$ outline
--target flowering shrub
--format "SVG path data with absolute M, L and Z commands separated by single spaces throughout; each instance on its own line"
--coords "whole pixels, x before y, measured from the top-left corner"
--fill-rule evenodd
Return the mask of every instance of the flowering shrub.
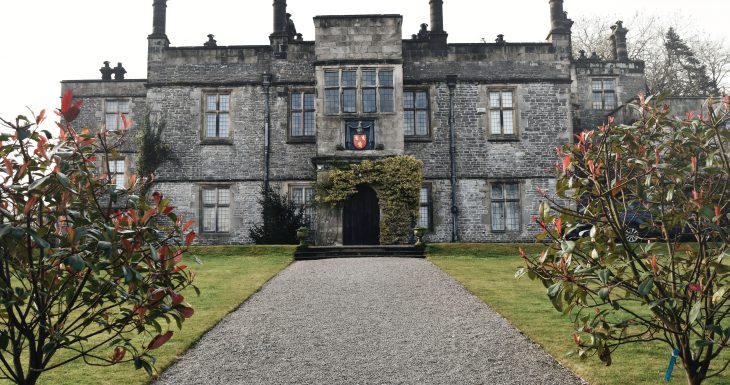
M 176 216 L 173 205 L 159 193 L 154 193 L 150 202 L 132 195 L 137 183 L 134 176 L 129 179 L 129 190 L 119 190 L 112 175 L 99 171 L 109 168 L 102 165 L 114 157 L 114 134 L 103 129 L 95 134 L 87 129 L 77 130 L 71 125 L 80 113 L 81 102 L 75 102 L 70 91 L 64 95 L 58 114 L 60 134 L 57 139 L 39 127 L 45 119 L 45 110 L 31 119 L 20 116 L 12 122 L 2 121 L 10 133 L 0 136 L 0 273 L 0 371 L 5 378 L 17 384 L 34 384 L 43 372 L 81 358 L 94 365 L 109 365 L 129 361 L 151 373 L 154 361 L 150 353 L 174 337 L 170 324 L 179 327 L 195 312 L 180 292 L 192 284 L 194 274 L 182 262 L 185 249 L 197 235 L 193 232 L 186 232 L 192 223 Z M 127 193 L 124 206 L 119 207 L 119 197 Z M 123 116 L 125 130 L 131 123 Z
M 544 231 L 540 238 L 550 244 L 540 255 L 522 255 L 527 267 L 517 272 L 542 281 L 555 308 L 571 317 L 576 327 L 574 353 L 582 357 L 595 355 L 608 365 L 613 351 L 623 344 L 662 341 L 674 349 L 686 372 L 689 384 L 696 384 L 723 371 L 728 364 L 728 355 L 724 353 L 730 340 L 730 329 L 727 316 L 730 311 L 730 251 L 727 244 L 730 239 L 730 159 L 728 155 L 730 97 L 708 101 L 706 111 L 672 119 L 669 109 L 660 101 L 642 98 L 636 108 L 640 119 L 633 125 L 615 125 L 613 120 L 594 131 L 580 133 L 574 144 L 558 149 L 560 161 L 556 166 L 557 187 L 556 196 L 548 196 L 535 219 Z M 638 215 L 642 218 L 639 225 L 635 219 Z

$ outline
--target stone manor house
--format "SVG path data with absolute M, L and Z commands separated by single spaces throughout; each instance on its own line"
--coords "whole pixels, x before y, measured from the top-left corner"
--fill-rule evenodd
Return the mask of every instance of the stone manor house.
M 321 215 L 325 209 L 313 207 L 314 183 L 338 164 L 406 154 L 422 160 L 425 179 L 421 192 L 419 224 L 429 229 L 427 239 L 433 242 L 487 242 L 532 241 L 538 229 L 530 220 L 540 204 L 538 189 L 549 190 L 555 185 L 551 172 L 556 147 L 571 141 L 574 132 L 594 127 L 646 88 L 643 62 L 629 61 L 626 48 L 627 29 L 619 21 L 606 35 L 614 47 L 612 57 L 606 59 L 571 51 L 571 22 L 563 8 L 563 0 L 548 0 L 551 28 L 544 42 L 512 43 L 499 36 L 494 43 L 450 43 L 443 24 L 443 0 L 430 0 L 431 25 L 424 24 L 411 38 L 403 39 L 401 15 L 338 15 L 314 17 L 315 39 L 306 41 L 296 31 L 284 0 L 273 1 L 273 30 L 266 45 L 244 46 L 217 46 L 212 34 L 203 46 L 173 47 L 165 31 L 167 0 L 153 0 L 153 31 L 148 38 L 148 79 L 125 80 L 122 65 L 112 68 L 105 62 L 101 80 L 63 80 L 62 90 L 70 89 L 85 102 L 79 125 L 120 129 L 120 114 L 127 114 L 136 122 L 129 135 L 134 136 L 146 113 L 166 119 L 164 139 L 176 158 L 158 169 L 156 189 L 168 196 L 184 217 L 196 219 L 201 244 L 250 243 L 249 228 L 262 219 L 258 200 L 264 182 L 281 189 L 308 212 L 318 244 L 368 244 L 366 234 L 378 233 L 378 186 L 364 186 L 333 215 Z M 116 175 L 116 183 L 122 188 L 135 168 L 135 146 L 125 147 L 108 171 Z

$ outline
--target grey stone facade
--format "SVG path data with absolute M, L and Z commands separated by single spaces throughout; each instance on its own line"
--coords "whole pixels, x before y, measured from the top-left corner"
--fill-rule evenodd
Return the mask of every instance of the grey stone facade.
M 530 221 L 540 202 L 539 190 L 550 190 L 554 185 L 551 169 L 555 159 L 554 148 L 570 142 L 575 132 L 604 122 L 613 109 L 593 109 L 593 79 L 612 79 L 615 83 L 616 109 L 645 89 L 643 62 L 631 62 L 619 54 L 610 61 L 573 57 L 570 46 L 570 21 L 562 10 L 561 0 L 550 0 L 552 27 L 547 42 L 457 44 L 447 43 L 447 33 L 440 28 L 403 40 L 401 15 L 352 15 L 315 17 L 315 41 L 303 41 L 280 27 L 269 36 L 270 44 L 258 46 L 227 46 L 171 47 L 164 30 L 164 1 L 156 1 L 154 29 L 148 40 L 148 78 L 141 80 L 64 81 L 61 85 L 86 102 L 79 124 L 96 128 L 104 121 L 106 99 L 129 99 L 133 136 L 147 112 L 168 121 L 164 141 L 172 148 L 174 157 L 158 170 L 158 189 L 171 199 L 183 217 L 197 219 L 201 244 L 250 243 L 248 228 L 262 220 L 257 198 L 265 181 L 289 193 L 293 187 L 312 185 L 336 164 L 406 154 L 423 160 L 425 181 L 429 189 L 431 224 L 429 242 L 491 242 L 532 241 L 539 229 Z M 518 210 L 507 230 L 496 229 L 492 189 L 503 182 L 518 187 Z M 341 243 L 343 227 L 342 209 L 317 208 L 316 231 L 319 243 Z M 293 133 L 293 95 L 314 94 L 314 136 L 300 136 Z M 427 135 L 406 136 L 406 117 L 418 113 L 405 108 L 406 95 L 425 94 Z M 348 148 L 349 134 L 346 124 L 372 123 L 373 148 L 362 150 Z M 231 199 L 224 207 L 204 208 L 204 189 L 227 189 Z M 208 137 L 209 116 L 229 121 L 227 134 Z M 208 98 L 226 97 L 225 117 L 211 115 Z M 495 91 L 502 95 L 502 109 L 513 116 L 513 125 L 493 107 L 490 97 Z M 433 24 L 443 26 L 440 1 L 431 4 Z M 215 213 L 214 227 L 221 231 L 205 231 L 204 209 Z M 123 151 L 129 170 L 133 170 L 134 144 Z M 327 83 L 334 73 L 343 78 L 338 86 Z M 286 2 L 274 2 L 275 15 L 280 15 Z M 328 96 L 339 94 L 337 111 Z M 351 86 L 344 84 L 345 72 L 355 80 Z M 451 154 L 452 129 L 454 141 L 454 169 Z M 345 94 L 351 95 L 353 102 L 345 101 Z M 494 115 L 503 127 L 495 127 Z

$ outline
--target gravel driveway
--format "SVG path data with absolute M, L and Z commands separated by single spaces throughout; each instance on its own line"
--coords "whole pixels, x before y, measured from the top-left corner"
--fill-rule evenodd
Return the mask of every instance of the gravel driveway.
M 157 381 L 157 385 L 216 384 L 529 384 L 582 384 L 581 380 L 562 367 L 538 346 L 528 340 L 485 304 L 428 261 L 416 259 L 362 258 L 295 262 L 273 279 L 248 301 L 208 333 Z

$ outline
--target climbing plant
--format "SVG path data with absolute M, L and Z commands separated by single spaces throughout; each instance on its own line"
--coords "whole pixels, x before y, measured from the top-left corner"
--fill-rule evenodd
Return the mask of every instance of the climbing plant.
M 358 164 L 348 164 L 337 167 L 329 172 L 326 180 L 316 185 L 317 190 L 315 199 L 318 204 L 325 204 L 336 206 L 341 204 L 357 192 L 357 186 L 363 184 L 369 184 L 378 186 L 379 204 L 382 212 L 380 224 L 380 244 L 402 244 L 408 242 L 412 228 L 418 214 L 420 189 L 423 182 L 423 163 L 412 156 L 397 156 L 375 161 L 366 160 Z

